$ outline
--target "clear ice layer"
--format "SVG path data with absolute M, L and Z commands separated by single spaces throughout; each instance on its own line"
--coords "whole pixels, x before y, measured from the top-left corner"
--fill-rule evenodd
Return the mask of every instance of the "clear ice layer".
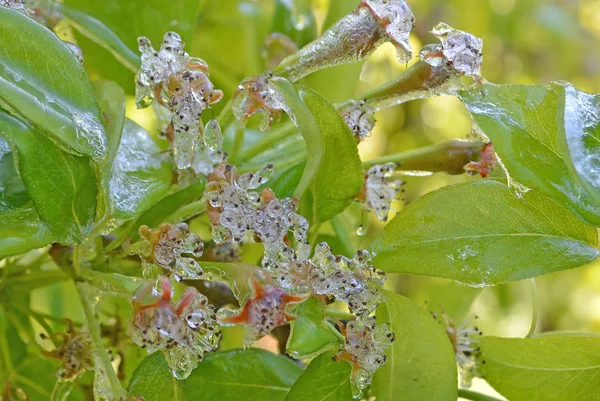
M 364 207 L 375 212 L 376 216 L 382 221 L 387 221 L 392 201 L 396 199 L 403 183 L 399 180 L 387 181 L 389 177 L 397 167 L 395 163 L 388 163 L 383 165 L 376 165 L 371 167 L 366 174 L 365 191 L 363 203 Z
M 245 123 L 247 119 L 255 114 L 262 114 L 262 120 L 259 127 L 262 131 L 268 130 L 273 122 L 279 120 L 282 111 L 288 110 L 284 99 L 277 88 L 271 81 L 272 76 L 269 72 L 255 77 L 245 79 L 238 87 L 233 97 L 233 112 L 239 122 Z
M 463 31 L 457 30 L 444 23 L 438 23 L 432 31 L 432 34 L 438 38 L 442 44 L 442 53 L 454 69 L 463 75 L 474 77 L 479 77 L 481 73 L 481 68 L 483 60 L 483 41 L 473 35 Z
M 366 101 L 361 100 L 359 101 L 352 101 L 341 109 L 340 113 L 355 136 L 358 141 L 362 141 L 368 136 L 369 136 L 374 127 L 376 122 L 375 117 L 375 112 Z

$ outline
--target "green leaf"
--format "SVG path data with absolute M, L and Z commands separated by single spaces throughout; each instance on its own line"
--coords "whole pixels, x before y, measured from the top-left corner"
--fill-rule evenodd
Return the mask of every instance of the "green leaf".
M 444 331 L 428 312 L 405 297 L 384 290 L 386 301 L 377 308 L 377 323 L 391 323 L 396 338 L 392 346 L 387 349 L 387 362 L 376 372 L 371 386 L 375 393 L 378 401 L 412 401 L 416 400 L 439 401 L 455 401 L 457 397 L 457 367 L 452 344 Z
M 171 183 L 173 166 L 169 155 L 161 152 L 161 150 L 145 130 L 130 120 L 125 120 L 121 143 L 112 166 L 112 174 L 109 185 L 109 194 L 114 216 L 120 219 L 129 219 L 137 216 L 160 200 L 166 193 Z
M 338 342 L 336 337 L 328 328 L 325 323 L 325 306 L 322 302 L 315 298 L 311 297 L 297 307 L 295 312 L 296 318 L 291 324 L 291 333 L 287 345 L 287 351 L 289 355 L 297 359 L 303 359 L 312 357 L 321 352 L 337 348 Z
M 273 180 L 268 182 L 267 186 L 272 189 L 278 198 L 292 197 L 295 190 L 297 186 L 300 181 L 304 171 L 306 163 L 302 162 L 285 171 Z
M 18 169 L 37 211 L 43 222 L 47 224 L 58 241 L 67 244 L 78 243 L 82 241 L 92 228 L 95 215 L 97 191 L 95 170 L 89 157 L 83 156 L 75 156 L 60 149 L 44 135 L 37 130 L 6 114 L 0 112 L 0 135 L 6 139 L 16 153 Z
M 510 338 L 484 337 L 481 342 L 482 360 L 486 362 L 481 365 L 482 372 L 488 382 L 499 392 L 512 401 L 591 401 L 597 399 L 597 390 L 600 386 L 600 338 L 596 336 L 553 336 L 527 339 Z
M 317 28 L 315 19 L 311 5 L 311 0 L 295 0 L 291 1 L 279 0 L 275 0 L 275 10 L 272 23 L 271 32 L 276 33 L 282 33 L 288 37 L 300 48 L 313 41 L 317 36 Z
M 469 109 L 475 120 L 493 143 L 495 149 L 513 178 L 520 183 L 553 198 L 589 223 L 600 226 L 600 203 L 598 170 L 599 160 L 596 151 L 598 147 L 598 102 L 591 96 L 578 91 L 567 85 L 568 96 L 562 84 L 554 83 L 546 86 L 510 85 L 485 84 L 483 88 L 484 98 L 479 89 L 461 93 L 461 98 Z
M 86 73 L 74 54 L 55 34 L 32 19 L 20 13 L 3 7 L 0 12 L 0 98 L 11 110 L 25 117 L 62 147 L 70 152 L 91 156 L 95 159 L 102 159 L 107 154 L 107 141 L 94 95 Z
M 349 363 L 342 361 L 334 361 L 335 352 L 326 352 L 314 359 L 307 367 L 293 386 L 285 401 L 349 401 L 353 400 L 350 382 L 351 366 Z
M 0 136 L 0 258 L 26 252 L 31 249 L 42 247 L 53 241 L 53 235 L 46 225 L 41 222 L 23 182 L 15 169 L 13 155 L 7 143 Z
M 374 264 L 385 272 L 424 275 L 448 278 L 466 284 L 476 286 L 487 286 L 523 279 L 583 265 L 599 257 L 597 229 L 585 224 L 555 202 L 533 191 L 518 196 L 504 184 L 488 180 L 446 187 L 425 196 L 401 211 L 385 228 L 383 233 L 374 246 L 376 254 Z
M 352 201 L 362 188 L 364 180 L 364 174 L 353 134 L 334 106 L 313 90 L 306 88 L 297 89 L 288 81 L 281 79 L 273 80 L 288 104 L 299 128 L 306 142 L 307 150 L 307 160 L 303 175 L 294 196 L 301 199 L 301 208 L 312 223 L 317 223 L 327 221 L 345 209 Z
M 107 135 L 107 156 L 103 161 L 105 174 L 110 176 L 111 168 L 120 146 L 125 119 L 126 110 L 125 103 L 126 99 L 125 94 L 122 88 L 114 82 L 110 81 L 98 80 L 93 83 L 93 90 L 104 118 L 105 128 Z
M 291 387 L 301 373 L 301 369 L 293 362 L 284 356 L 280 356 L 258 349 L 238 350 L 240 349 L 208 354 L 187 379 L 182 381 L 175 380 L 161 353 L 156 353 L 146 358 L 135 371 L 130 381 L 128 391 L 132 394 L 144 397 L 146 401 L 173 400 L 190 400 L 215 401 L 243 399 L 247 401 L 284 400 Z

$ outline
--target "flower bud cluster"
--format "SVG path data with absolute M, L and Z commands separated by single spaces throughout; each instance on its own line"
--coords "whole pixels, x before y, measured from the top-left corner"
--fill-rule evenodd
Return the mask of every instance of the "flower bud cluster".
M 387 358 L 385 352 L 388 347 L 395 341 L 395 335 L 391 331 L 390 324 L 382 324 L 376 325 L 375 317 L 364 317 L 364 318 L 348 322 L 344 330 L 345 338 L 344 348 L 337 356 L 337 360 L 347 360 L 352 366 L 351 380 L 354 396 L 359 396 L 362 392 L 371 382 L 373 376 L 377 369 L 385 363 Z
M 247 232 L 252 232 L 256 240 L 264 244 L 265 252 L 262 263 L 265 268 L 270 269 L 279 264 L 293 260 L 297 252 L 306 252 L 307 245 L 306 236 L 308 224 L 304 218 L 295 212 L 298 203 L 292 199 L 277 200 L 271 190 L 266 189 L 260 194 L 255 190 L 269 179 L 273 172 L 273 164 L 268 164 L 262 169 L 255 173 L 238 174 L 236 168 L 225 162 L 209 175 L 209 184 L 207 190 L 209 216 L 213 225 L 213 238 L 216 243 L 222 243 L 230 239 L 236 242 L 242 241 Z M 290 235 L 298 244 L 298 250 L 291 248 Z
M 470 315 L 461 326 L 456 326 L 453 320 L 444 313 L 438 314 L 432 313 L 433 317 L 442 325 L 452 344 L 455 353 L 460 375 L 460 385 L 464 388 L 469 388 L 474 377 L 479 377 L 479 359 L 481 352 L 478 344 L 483 333 L 475 326 L 471 326 L 472 321 L 478 317 L 475 315 Z
M 245 79 L 238 87 L 233 97 L 233 112 L 238 121 L 245 123 L 247 119 L 255 114 L 262 114 L 262 120 L 259 127 L 262 131 L 268 130 L 274 121 L 279 121 L 281 114 L 286 108 L 286 104 L 280 92 L 271 81 L 273 77 L 271 73 L 266 73 L 255 77 Z
M 387 221 L 392 201 L 396 199 L 404 183 L 400 180 L 387 181 L 397 166 L 394 162 L 381 165 L 374 165 L 365 173 L 365 183 L 361 193 L 357 196 L 357 200 L 360 201 L 365 209 L 373 211 L 381 221 Z
M 67 320 L 67 328 L 66 333 L 55 333 L 51 337 L 60 337 L 62 340 L 61 344 L 54 350 L 50 352 L 43 352 L 46 356 L 57 359 L 61 362 L 56 374 L 59 379 L 69 381 L 73 381 L 77 379 L 87 371 L 93 369 L 94 361 L 91 338 L 87 332 L 79 331 L 74 329 L 71 322 Z
M 177 166 L 181 169 L 190 167 L 194 158 L 194 151 L 199 142 L 203 129 L 201 125 L 201 114 L 206 108 L 222 99 L 223 94 L 220 90 L 216 90 L 208 77 L 209 73 L 208 65 L 203 60 L 190 57 L 183 49 L 183 43 L 181 38 L 176 32 L 167 32 L 158 52 L 153 48 L 148 38 L 144 37 L 138 38 L 139 49 L 142 54 L 142 65 L 136 77 L 136 99 L 138 108 L 148 107 L 154 100 L 169 111 L 173 131 L 171 140 Z M 221 145 L 220 128 L 211 121 L 208 127 L 212 132 L 203 140 L 209 148 L 216 149 Z
M 217 322 L 216 314 L 213 306 L 208 303 L 208 299 L 192 287 L 188 287 L 181 295 L 176 306 L 172 300 L 173 289 L 169 278 L 160 277 L 156 283 L 149 283 L 140 287 L 133 298 L 134 315 L 130 327 L 130 333 L 134 343 L 151 352 L 161 350 L 165 352 L 166 359 L 174 374 L 179 380 L 187 377 L 207 352 L 213 351 L 217 348 L 222 330 Z
M 194 258 L 198 258 L 202 256 L 204 249 L 204 245 L 201 239 L 195 234 L 190 232 L 186 223 L 180 223 L 175 225 L 167 224 L 162 224 L 158 229 L 153 230 L 146 226 L 141 226 L 139 230 L 140 234 L 146 241 L 143 248 L 139 252 L 143 258 L 144 276 L 148 277 L 152 277 L 156 275 L 156 267 L 162 269 L 162 273 L 170 274 L 174 275 L 177 280 L 194 279 L 198 279 L 203 274 L 202 269 Z

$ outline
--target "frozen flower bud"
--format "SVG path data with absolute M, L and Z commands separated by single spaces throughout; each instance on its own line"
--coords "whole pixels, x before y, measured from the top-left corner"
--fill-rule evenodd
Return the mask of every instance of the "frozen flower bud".
M 294 82 L 318 70 L 337 65 L 359 61 L 367 57 L 385 42 L 391 42 L 396 46 L 399 60 L 404 63 L 408 62 L 411 58 L 412 54 L 408 39 L 414 23 L 414 16 L 404 0 L 362 0 L 357 9 L 343 18 L 328 30 L 318 39 L 301 49 L 295 54 L 285 59 L 273 72 L 277 75 L 282 76 Z
M 482 333 L 476 326 L 471 326 L 474 319 L 478 319 L 476 315 L 469 316 L 462 325 L 456 326 L 453 320 L 443 312 L 439 314 L 432 313 L 433 317 L 442 325 L 452 344 L 455 353 L 460 375 L 460 385 L 464 388 L 470 388 L 473 377 L 481 377 L 478 371 L 479 363 L 478 359 L 481 354 L 479 346 L 478 347 Z
M 33 11 L 28 8 L 27 7 L 25 1 L 21 0 L 0 0 L 0 7 L 4 7 L 12 9 L 20 12 L 28 16 L 33 16 Z
M 254 77 L 245 79 L 238 87 L 233 97 L 233 112 L 238 121 L 245 123 L 247 119 L 257 113 L 263 116 L 259 127 L 263 131 L 268 130 L 273 122 L 279 120 L 282 111 L 286 110 L 286 105 L 283 97 L 275 86 L 271 81 L 272 73 L 267 73 Z
M 364 389 L 369 385 L 376 370 L 386 362 L 386 357 L 385 350 L 395 341 L 395 335 L 391 332 L 389 324 L 385 324 L 375 325 L 375 317 L 367 317 L 348 322 L 344 331 L 345 336 L 344 349 L 337 356 L 337 360 L 347 360 L 352 366 L 351 380 L 353 392 L 355 397 L 359 397 Z
M 195 234 L 190 232 L 188 226 L 184 223 L 174 225 L 168 224 L 162 224 L 157 230 L 152 230 L 145 226 L 140 227 L 140 235 L 147 241 L 149 246 L 144 259 L 145 276 L 150 276 L 154 265 L 157 265 L 166 272 L 174 275 L 177 280 L 190 279 L 198 279 L 202 274 L 202 270 L 200 266 L 194 258 L 198 258 L 203 255 L 204 245 L 201 239 Z
M 205 353 L 213 351 L 217 348 L 221 333 L 221 329 L 216 320 L 216 314 L 213 306 L 208 303 L 208 299 L 192 287 L 188 287 L 182 294 L 176 306 L 172 300 L 173 290 L 170 281 L 162 276 L 156 283 L 148 283 L 139 288 L 132 300 L 134 315 L 130 327 L 130 333 L 135 343 L 151 352 L 158 350 L 164 350 L 167 361 L 175 377 L 179 379 L 185 379 L 197 365 Z
M 358 142 L 362 141 L 368 136 L 369 136 L 374 127 L 376 122 L 374 114 L 375 112 L 366 101 L 361 100 L 359 101 L 352 101 L 344 106 L 340 111 L 340 113 L 353 133 Z
M 286 57 L 295 53 L 299 50 L 297 46 L 288 36 L 278 32 L 269 34 L 265 38 L 265 43 L 261 50 L 261 56 L 265 63 L 265 68 L 268 70 L 272 70 L 278 66 Z
M 276 287 L 264 286 L 257 280 L 253 278 L 253 294 L 239 311 L 233 311 L 226 309 L 219 310 L 219 320 L 221 324 L 228 325 L 244 325 L 246 329 L 244 342 L 248 346 L 258 339 L 270 333 L 273 329 L 286 323 L 295 318 L 286 312 L 286 305 L 303 302 L 307 297 L 303 296 L 290 295 L 280 288 Z
M 399 180 L 389 181 L 387 180 L 391 175 L 396 167 L 396 163 L 388 163 L 383 165 L 374 165 L 365 173 L 365 184 L 362 191 L 356 199 L 364 204 L 363 205 L 366 209 L 374 211 L 378 218 L 382 221 L 387 221 L 389 211 L 391 210 L 391 202 L 396 199 L 401 189 L 403 182 Z
M 75 330 L 70 321 L 67 320 L 67 328 L 66 333 L 55 333 L 50 337 L 59 337 L 62 341 L 60 345 L 54 350 L 49 352 L 43 351 L 44 355 L 56 359 L 60 360 L 61 364 L 57 371 L 57 377 L 62 380 L 73 381 L 77 379 L 87 371 L 93 369 L 94 363 L 94 359 L 92 349 L 92 343 L 88 333 Z
M 457 30 L 444 23 L 438 23 L 431 32 L 431 33 L 441 41 L 442 45 L 441 53 L 447 60 L 449 65 L 461 74 L 473 77 L 479 77 L 481 72 L 481 67 L 483 60 L 483 41 L 473 35 L 463 31 Z
M 480 155 L 480 161 L 476 162 L 471 162 L 464 166 L 464 170 L 470 175 L 480 174 L 481 177 L 486 178 L 498 165 L 498 159 L 494 150 L 493 144 L 489 141 L 483 148 Z

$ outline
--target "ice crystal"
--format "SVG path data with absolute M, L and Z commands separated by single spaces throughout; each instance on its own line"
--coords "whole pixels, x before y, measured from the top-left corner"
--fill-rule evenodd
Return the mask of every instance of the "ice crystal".
M 440 314 L 432 314 L 435 319 L 442 325 L 452 344 L 455 354 L 459 369 L 460 377 L 460 385 L 464 388 L 469 388 L 473 378 L 479 376 L 478 368 L 479 364 L 478 358 L 482 355 L 478 344 L 483 333 L 475 326 L 471 326 L 472 321 L 478 317 L 475 315 L 470 315 L 461 326 L 456 326 L 453 320 L 443 312 Z
M 388 179 L 396 167 L 396 163 L 389 163 L 382 165 L 374 165 L 368 170 L 365 176 L 365 184 L 363 190 L 359 195 L 357 199 L 362 202 L 366 209 L 374 211 L 377 216 L 380 220 L 385 222 L 388 218 L 388 214 L 391 209 L 391 202 L 396 199 L 401 189 L 403 182 L 399 180 L 388 181 Z
M 233 98 L 233 113 L 239 121 L 244 122 L 253 115 L 258 113 L 262 115 L 262 120 L 260 124 L 260 129 L 264 131 L 268 130 L 273 122 L 279 119 L 282 111 L 286 110 L 286 103 L 276 86 L 271 81 L 272 73 L 266 73 L 255 77 L 245 79 L 238 87 Z
M 366 387 L 371 383 L 372 377 L 376 370 L 386 362 L 386 357 L 385 350 L 395 341 L 395 335 L 390 330 L 390 324 L 384 324 L 376 325 L 375 317 L 366 317 L 358 320 L 348 322 L 345 329 L 345 338 L 344 349 L 338 354 L 337 359 L 349 361 L 352 366 L 351 380 L 353 391 L 355 398 L 359 398 Z
M 302 302 L 307 297 L 289 294 L 279 287 L 264 286 L 257 280 L 253 278 L 253 294 L 239 311 L 234 311 L 227 309 L 221 309 L 219 312 L 219 320 L 221 324 L 230 325 L 242 324 L 246 327 L 244 343 L 248 346 L 258 339 L 270 333 L 273 329 L 286 323 L 294 318 L 286 312 L 286 305 Z
M 142 54 L 142 65 L 136 77 L 136 99 L 138 108 L 148 107 L 154 100 L 168 110 L 172 129 L 172 134 L 167 135 L 172 143 L 174 156 L 178 168 L 183 169 L 190 167 L 194 160 L 195 150 L 202 136 L 201 114 L 206 108 L 222 99 L 223 94 L 220 90 L 216 90 L 208 77 L 208 66 L 203 60 L 190 57 L 183 49 L 183 43 L 181 37 L 173 32 L 167 32 L 159 51 L 155 50 L 148 39 L 144 37 L 138 38 L 139 49 Z M 215 149 L 215 142 L 219 143 L 215 132 L 210 132 L 212 136 L 206 145 Z
M 173 291 L 170 281 L 164 277 L 160 277 L 156 283 L 148 283 L 139 288 L 132 300 L 134 315 L 130 327 L 130 332 L 133 342 L 151 352 L 161 350 L 165 352 L 166 359 L 175 377 L 179 379 L 185 379 L 197 365 L 205 353 L 213 351 L 217 348 L 220 339 L 221 329 L 217 322 L 214 307 L 208 303 L 208 299 L 192 287 L 188 287 L 181 295 L 176 306 L 172 301 Z
M 457 30 L 444 23 L 438 23 L 432 31 L 432 34 L 438 38 L 442 43 L 442 53 L 452 67 L 461 74 L 474 77 L 479 77 L 481 72 L 481 67 L 483 60 L 483 41 L 473 35 L 463 31 Z
M 376 122 L 375 120 L 374 111 L 367 102 L 362 100 L 360 101 L 352 101 L 341 109 L 340 113 L 355 136 L 358 141 L 362 141 L 368 136 L 369 136 L 374 127 Z
M 195 234 L 190 232 L 186 223 L 180 223 L 175 225 L 167 224 L 162 224 L 157 230 L 152 230 L 145 226 L 141 226 L 139 230 L 141 236 L 146 240 L 149 245 L 144 255 L 144 276 L 151 276 L 156 265 L 169 274 L 173 274 L 177 280 L 188 279 L 198 279 L 202 274 L 202 270 L 200 266 L 194 258 L 198 258 L 203 255 L 204 245 L 201 239 Z

